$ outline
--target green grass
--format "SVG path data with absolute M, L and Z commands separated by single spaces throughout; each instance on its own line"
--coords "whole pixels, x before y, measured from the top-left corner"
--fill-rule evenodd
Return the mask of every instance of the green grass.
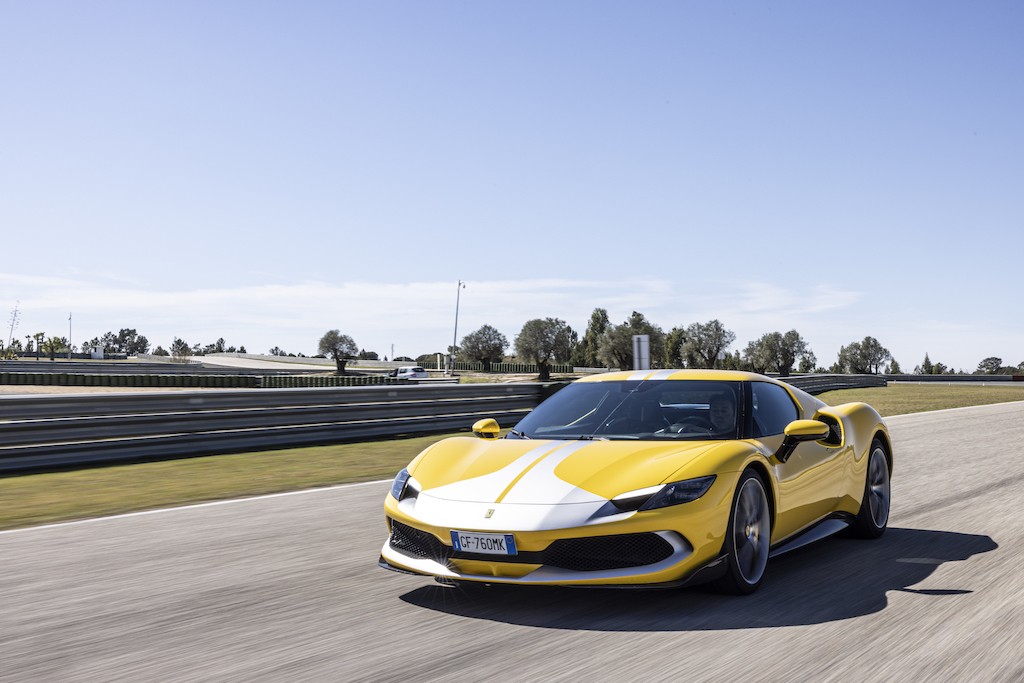
M 0 478 L 0 529 L 4 529 L 199 502 L 391 478 L 428 445 L 453 434 L 241 454 L 225 455 L 102 467 L 73 471 L 30 474 Z
M 1024 400 L 1024 382 L 995 385 L 973 386 L 923 383 L 919 384 L 893 383 L 886 387 L 842 390 L 823 393 L 819 398 L 832 405 L 849 402 L 864 402 L 870 404 L 884 416 L 896 415 L 960 407 Z
M 390 478 L 426 446 L 448 435 L 431 436 L 254 453 L 216 456 L 95 468 L 75 471 L 32 474 L 0 478 L 0 530 L 12 528 L 207 501 Z M 957 386 L 899 383 L 885 388 L 841 390 L 821 395 L 830 405 L 861 400 L 874 406 L 884 416 L 964 406 L 1024 400 L 1024 383 L 1001 386 Z

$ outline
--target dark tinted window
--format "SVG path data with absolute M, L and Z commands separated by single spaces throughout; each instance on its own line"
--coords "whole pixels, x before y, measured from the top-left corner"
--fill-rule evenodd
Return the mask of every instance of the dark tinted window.
M 620 381 L 580 382 L 569 385 L 546 400 L 516 426 L 517 430 L 532 438 L 574 439 L 585 438 L 664 440 L 703 440 L 736 438 L 736 408 L 740 394 L 738 382 L 694 380 L 647 380 L 643 381 Z M 723 404 L 728 404 L 728 420 L 711 414 Z
M 780 386 L 763 382 L 752 382 L 752 402 L 753 428 L 755 437 L 781 434 L 789 423 L 798 418 L 797 408 L 788 393 Z

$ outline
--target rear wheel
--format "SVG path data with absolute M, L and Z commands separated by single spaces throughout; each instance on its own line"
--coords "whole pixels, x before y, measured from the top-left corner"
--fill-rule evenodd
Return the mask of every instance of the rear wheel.
M 875 439 L 872 443 L 868 462 L 864 493 L 860 509 L 851 528 L 854 535 L 863 538 L 879 538 L 887 527 L 890 505 L 890 482 L 888 460 L 884 446 L 879 439 Z
M 751 470 L 745 470 L 739 479 L 731 508 L 725 546 L 727 570 L 725 574 L 714 583 L 715 588 L 725 593 L 743 595 L 753 593 L 763 581 L 768 560 L 771 528 L 769 507 L 764 482 Z

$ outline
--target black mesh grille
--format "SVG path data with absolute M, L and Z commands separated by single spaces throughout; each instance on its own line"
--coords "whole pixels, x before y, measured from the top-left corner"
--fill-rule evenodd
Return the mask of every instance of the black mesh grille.
M 452 555 L 452 548 L 440 542 L 436 537 L 431 534 L 408 526 L 396 521 L 392 520 L 391 525 L 392 532 L 390 544 L 392 548 L 408 556 L 427 558 L 437 560 L 445 560 Z
M 406 556 L 432 559 L 443 563 L 453 557 L 457 559 L 476 559 L 491 562 L 511 562 L 543 565 L 577 571 L 597 571 L 644 566 L 659 562 L 671 556 L 673 549 L 670 543 L 655 533 L 630 534 L 557 540 L 541 552 L 521 552 L 516 555 L 497 555 L 456 552 L 431 534 L 392 520 L 390 546 Z
M 661 561 L 669 557 L 673 551 L 672 547 L 666 540 L 654 533 L 642 533 L 611 536 L 556 540 L 544 552 L 544 564 L 576 571 L 594 571 L 643 566 Z

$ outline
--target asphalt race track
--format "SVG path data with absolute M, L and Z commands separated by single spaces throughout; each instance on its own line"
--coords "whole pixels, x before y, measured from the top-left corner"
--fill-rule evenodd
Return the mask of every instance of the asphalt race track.
M 1023 402 L 890 418 L 896 456 L 890 529 L 879 541 L 832 539 L 773 561 L 761 591 L 747 598 L 724 597 L 696 590 L 642 591 L 488 588 L 463 593 L 435 585 L 428 579 L 386 572 L 375 565 L 385 532 L 380 506 L 388 484 L 378 483 L 0 533 L 0 681 L 431 681 L 435 680 L 694 681 L 1024 681 L 1024 406 Z

